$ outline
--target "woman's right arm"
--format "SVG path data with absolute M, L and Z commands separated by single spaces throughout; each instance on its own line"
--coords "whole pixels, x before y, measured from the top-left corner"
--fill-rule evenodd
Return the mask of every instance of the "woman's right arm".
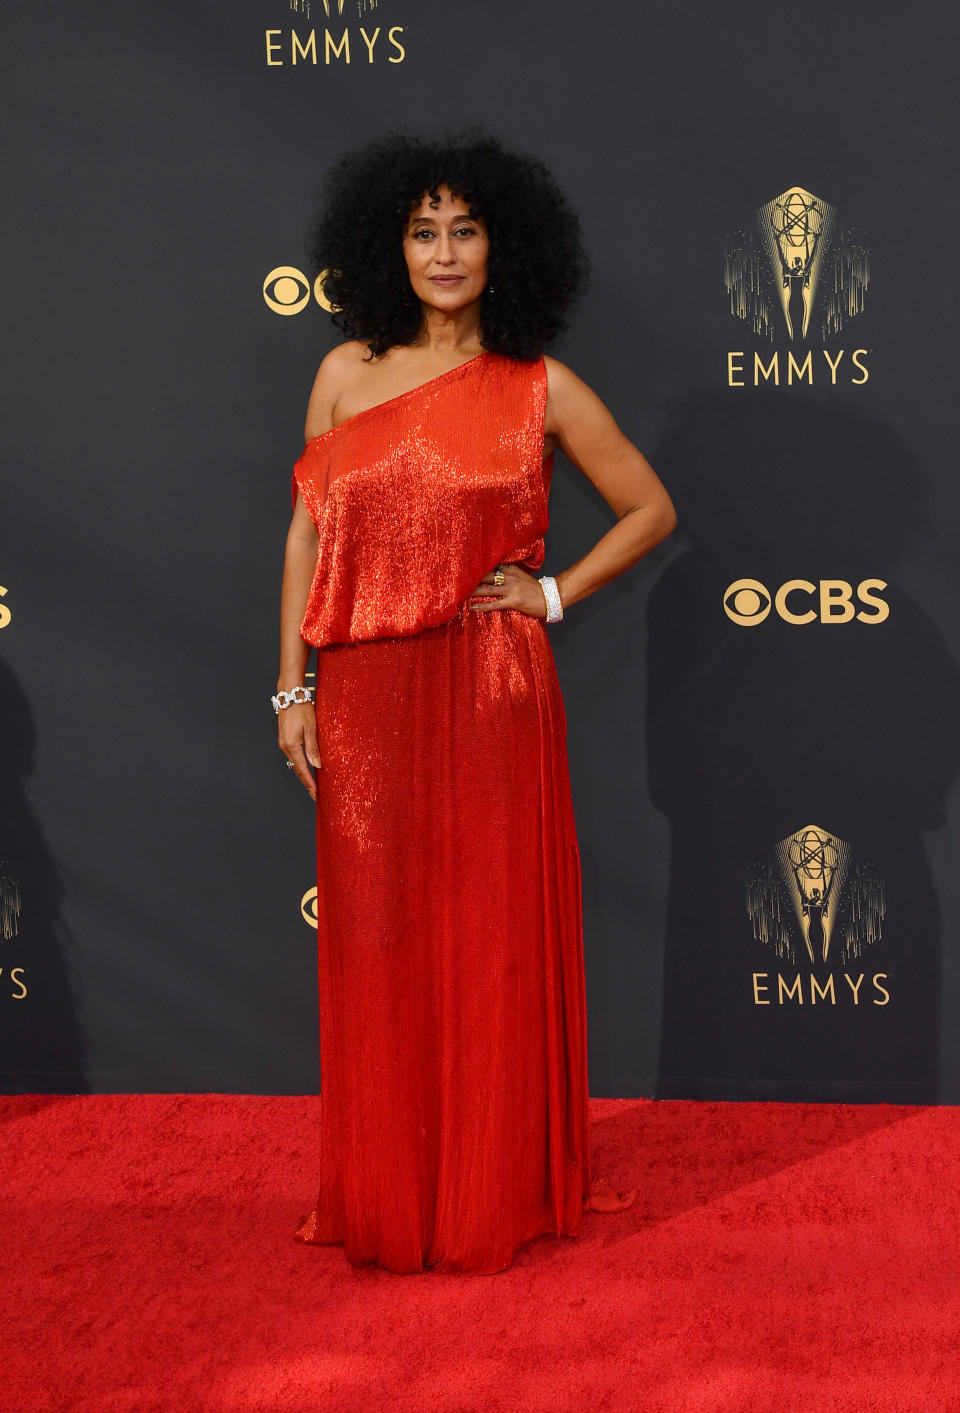
M 281 646 L 278 690 L 286 691 L 303 684 L 310 648 L 299 634 L 317 561 L 318 532 L 298 493 L 287 537 L 281 596 Z M 321 362 L 309 398 L 304 433 L 307 442 L 331 429 L 337 400 L 345 379 L 355 368 L 366 348 L 356 340 L 335 347 Z M 297 776 L 315 800 L 317 790 L 309 767 L 321 768 L 314 707 L 306 703 L 280 710 L 278 723 L 280 748 L 292 763 Z
M 300 630 L 317 561 L 318 532 L 298 493 L 287 536 L 281 593 L 280 660 L 277 691 L 288 691 L 303 684 L 311 647 L 301 637 Z M 309 767 L 321 768 L 317 738 L 315 712 L 312 704 L 291 705 L 278 713 L 278 741 L 281 750 L 293 764 L 296 775 L 312 797 L 316 799 L 316 787 Z

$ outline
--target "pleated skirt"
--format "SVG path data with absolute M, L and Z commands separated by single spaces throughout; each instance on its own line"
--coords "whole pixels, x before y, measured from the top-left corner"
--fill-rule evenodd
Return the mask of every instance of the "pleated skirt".
M 322 769 L 317 772 L 318 952 L 321 1094 L 318 1142 L 319 1194 L 294 1233 L 300 1243 L 342 1244 L 347 1260 L 406 1274 L 428 1270 L 492 1273 L 508 1268 L 518 1248 L 540 1234 L 577 1235 L 589 1182 L 586 1029 L 579 856 L 569 782 L 565 712 L 544 622 L 512 611 L 471 612 L 464 605 L 454 620 L 411 636 L 324 648 L 319 655 L 316 706 Z

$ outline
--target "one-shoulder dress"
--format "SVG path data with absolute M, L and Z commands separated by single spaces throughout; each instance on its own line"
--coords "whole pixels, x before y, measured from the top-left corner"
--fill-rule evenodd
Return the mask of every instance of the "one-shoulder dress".
M 543 563 L 552 459 L 542 460 L 547 375 L 543 359 L 524 361 L 487 351 L 408 392 L 355 415 L 305 444 L 292 480 L 319 531 L 318 560 L 301 631 L 318 648 L 316 710 L 322 767 L 316 774 L 320 1036 L 319 1194 L 294 1233 L 300 1243 L 342 1244 L 347 1260 L 406 1274 L 428 1270 L 492 1273 L 509 1267 L 518 1248 L 540 1234 L 577 1235 L 590 1182 L 585 999 L 579 857 L 569 781 L 565 714 L 545 622 L 516 611 L 467 609 L 483 576 L 503 561 L 538 569 Z

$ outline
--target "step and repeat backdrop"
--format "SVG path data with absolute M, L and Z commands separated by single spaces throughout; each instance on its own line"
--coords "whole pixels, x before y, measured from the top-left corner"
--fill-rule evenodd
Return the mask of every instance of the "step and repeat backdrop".
M 795 13 L 764 3 L 443 5 L 437 0 L 134 0 L 77 7 L 57 0 L 3 16 L 16 67 L 7 84 L 6 418 L 0 559 L 0 1089 L 9 1092 L 315 1092 L 319 1086 L 312 808 L 276 751 L 274 712 L 279 584 L 293 466 L 316 365 L 337 340 L 304 252 L 320 177 L 337 153 L 392 128 L 434 131 L 476 121 L 547 161 L 581 214 L 593 268 L 589 287 L 556 354 L 593 386 L 665 480 L 679 508 L 679 532 L 628 575 L 573 609 L 555 632 L 583 863 L 592 1094 L 932 1102 L 960 1100 L 960 711 L 954 239 L 958 226 L 952 56 L 959 22 L 948 4 L 874 7 L 814 3 Z M 547 570 L 582 556 L 613 518 L 583 476 L 561 461 L 555 476 Z

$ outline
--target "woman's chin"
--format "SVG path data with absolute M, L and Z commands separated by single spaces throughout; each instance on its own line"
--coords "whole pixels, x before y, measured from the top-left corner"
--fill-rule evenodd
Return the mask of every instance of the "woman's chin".
M 446 313 L 452 313 L 469 307 L 479 301 L 479 292 L 469 292 L 460 287 L 446 290 L 433 288 L 420 292 L 420 298 L 422 303 Z

